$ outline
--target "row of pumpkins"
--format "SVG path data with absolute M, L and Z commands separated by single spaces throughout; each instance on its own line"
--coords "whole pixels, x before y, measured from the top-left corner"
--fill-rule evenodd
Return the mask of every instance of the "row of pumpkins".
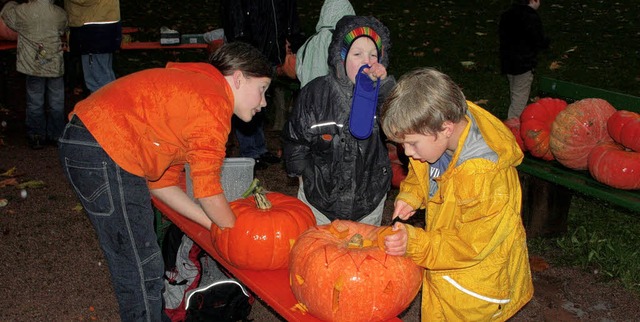
M 542 98 L 526 107 L 519 118 L 511 118 L 504 121 L 515 136 L 522 150 L 529 152 L 532 156 L 546 160 L 556 160 L 561 164 L 571 169 L 580 170 L 588 170 L 595 180 L 615 188 L 629 190 L 640 189 L 640 114 L 625 110 L 617 110 L 605 100 L 596 98 L 587 98 L 568 104 L 563 100 L 555 98 Z
M 252 270 L 273 270 L 288 269 L 291 289 L 298 303 L 293 309 L 307 312 L 324 321 L 385 321 L 396 316 L 409 306 L 420 289 L 423 269 L 406 257 L 387 255 L 384 250 L 384 237 L 392 232 L 389 226 L 380 227 L 351 221 L 337 220 L 328 225 L 316 225 L 316 220 L 310 208 L 297 198 L 276 192 L 267 193 L 258 185 L 252 196 L 239 199 L 230 203 L 231 208 L 237 217 L 234 228 L 222 230 L 213 224 L 211 231 L 212 242 L 219 255 L 236 268 Z

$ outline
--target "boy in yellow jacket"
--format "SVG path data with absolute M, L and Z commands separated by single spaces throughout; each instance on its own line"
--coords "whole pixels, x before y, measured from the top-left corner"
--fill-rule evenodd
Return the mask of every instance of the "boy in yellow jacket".
M 383 106 L 382 127 L 389 138 L 402 144 L 410 160 L 408 176 L 401 184 L 392 218 L 408 219 L 418 209 L 426 209 L 426 227 L 422 229 L 400 223 L 394 225 L 395 234 L 385 237 L 386 252 L 391 255 L 407 256 L 425 269 L 422 294 L 422 321 L 489 320 L 506 321 L 531 299 L 533 292 L 525 234 L 520 215 L 521 201 L 521 188 L 515 166 L 521 163 L 523 155 L 514 138 L 500 120 L 473 103 L 466 101 L 460 89 L 448 76 L 433 69 L 425 68 L 410 72 L 402 77 Z

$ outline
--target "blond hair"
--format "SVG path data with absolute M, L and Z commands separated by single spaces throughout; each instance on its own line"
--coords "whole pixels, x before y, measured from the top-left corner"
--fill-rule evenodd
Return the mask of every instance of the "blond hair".
M 397 141 L 402 140 L 406 134 L 436 134 L 443 129 L 444 122 L 449 121 L 456 123 L 463 119 L 467 109 L 465 97 L 461 90 L 449 76 L 432 68 L 420 68 L 409 72 L 401 77 L 391 92 L 383 105 L 381 118 L 382 128 L 386 135 L 392 140 Z

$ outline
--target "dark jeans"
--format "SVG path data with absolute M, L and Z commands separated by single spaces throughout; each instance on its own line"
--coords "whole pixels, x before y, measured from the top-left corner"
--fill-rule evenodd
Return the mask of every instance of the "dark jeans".
M 162 300 L 164 265 L 154 226 L 154 214 L 151 204 L 150 193 L 144 178 L 133 175 L 120 168 L 105 152 L 76 116 L 66 126 L 59 141 L 60 159 L 66 176 L 76 193 L 97 233 L 98 239 L 110 269 L 112 282 L 120 308 L 121 321 L 160 321 L 165 319 Z

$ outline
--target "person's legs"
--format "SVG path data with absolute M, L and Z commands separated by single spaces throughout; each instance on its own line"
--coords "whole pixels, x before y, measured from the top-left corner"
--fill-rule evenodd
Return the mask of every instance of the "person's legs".
M 26 116 L 25 121 L 27 136 L 31 147 L 35 149 L 39 149 L 43 147 L 44 142 L 46 135 L 46 124 L 44 104 L 45 102 L 45 88 L 46 78 L 41 77 L 26 75 L 26 91 L 27 95 L 26 104 Z
M 104 54 L 86 54 L 81 57 L 82 61 L 83 75 L 84 75 L 85 83 L 91 93 L 95 92 L 103 86 L 116 79 L 112 66 L 112 62 L 113 54 L 109 53 Z
M 316 224 L 319 225 L 326 225 L 331 223 L 331 220 L 327 217 L 321 212 L 308 202 L 304 193 L 303 188 L 302 181 L 299 186 L 298 195 L 297 193 L 297 198 L 308 206 L 312 211 L 316 219 Z
M 253 119 L 249 122 L 245 122 L 235 117 L 232 119 L 234 120 L 233 124 L 238 142 L 239 146 L 239 151 L 240 157 L 245 157 L 257 159 L 263 154 L 267 152 L 263 126 L 263 112 L 262 112 L 255 115 Z
M 510 87 L 510 106 L 509 106 L 507 118 L 519 117 L 522 112 L 527 105 L 529 98 L 531 87 L 533 80 L 533 75 L 532 71 L 528 71 L 524 73 L 519 75 L 507 75 Z
M 56 77 L 52 78 L 47 78 L 46 84 L 48 105 L 49 105 L 47 121 L 47 140 L 56 143 L 61 134 L 65 124 L 65 109 L 64 100 L 65 96 L 64 89 L 64 81 L 63 77 Z
M 110 269 L 112 282 L 120 308 L 120 318 L 124 321 L 157 321 L 166 320 L 162 303 L 162 297 L 164 266 L 154 227 L 154 215 L 151 205 L 150 195 L 145 179 L 128 173 L 115 164 L 100 146 L 78 118 L 74 117 L 66 127 L 59 140 L 60 150 L 60 160 L 65 174 L 82 204 L 96 232 L 102 249 Z
M 379 226 L 381 226 L 384 207 L 385 202 L 387 197 L 385 196 L 379 203 L 377 207 L 368 215 L 359 220 L 359 222 L 372 225 Z

